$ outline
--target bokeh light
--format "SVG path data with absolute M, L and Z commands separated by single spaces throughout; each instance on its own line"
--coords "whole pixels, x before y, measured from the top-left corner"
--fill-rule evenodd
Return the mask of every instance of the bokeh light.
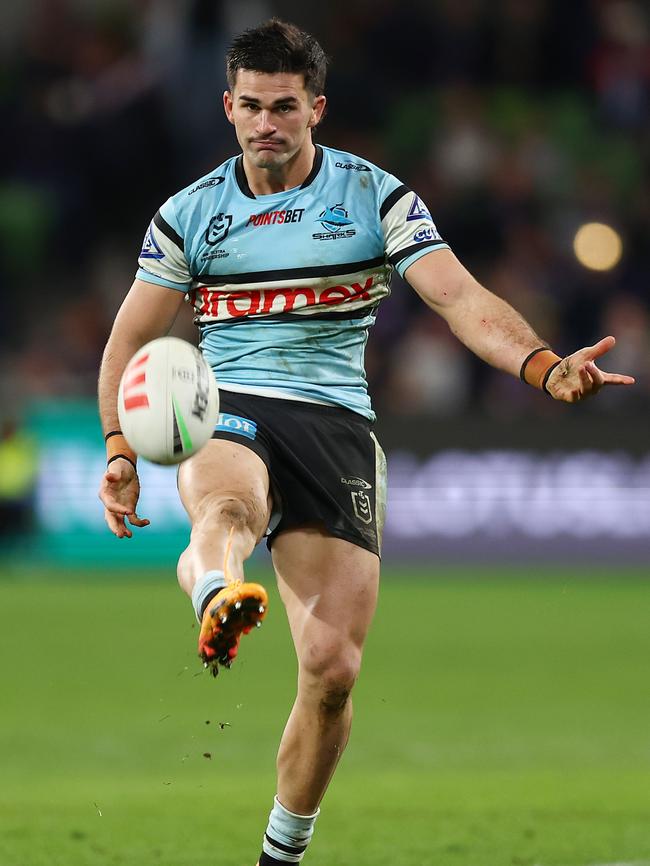
M 573 244 L 575 254 L 580 264 L 589 269 L 599 271 L 607 271 L 613 269 L 619 262 L 622 256 L 623 246 L 620 234 L 610 226 L 606 224 L 594 222 L 582 225 L 576 233 Z

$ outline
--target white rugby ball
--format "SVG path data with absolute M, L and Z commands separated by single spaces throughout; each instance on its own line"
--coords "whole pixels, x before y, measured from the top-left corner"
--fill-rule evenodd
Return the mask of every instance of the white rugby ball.
M 211 438 L 219 413 L 219 393 L 214 373 L 199 350 L 186 341 L 173 337 L 163 337 L 149 342 L 137 352 L 126 366 L 120 382 L 118 394 L 118 413 L 121 430 L 131 448 L 140 456 L 154 463 L 166 465 L 177 464 L 194 454 Z

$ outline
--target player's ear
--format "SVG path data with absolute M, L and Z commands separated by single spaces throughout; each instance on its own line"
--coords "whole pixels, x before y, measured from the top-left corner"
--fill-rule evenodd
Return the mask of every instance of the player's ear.
M 309 128 L 314 128 L 319 124 L 324 114 L 327 101 L 325 95 L 321 95 L 316 97 L 312 106 L 311 116 L 308 125 Z
M 229 90 L 225 90 L 223 94 L 223 104 L 225 113 L 230 123 L 234 125 L 233 114 L 233 98 L 232 94 Z

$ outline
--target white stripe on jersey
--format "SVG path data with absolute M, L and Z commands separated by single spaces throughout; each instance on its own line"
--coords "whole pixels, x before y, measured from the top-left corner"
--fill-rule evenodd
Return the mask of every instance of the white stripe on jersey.
M 336 277 L 266 281 L 243 284 L 226 284 L 216 287 L 200 285 L 190 291 L 190 299 L 196 311 L 197 319 L 201 324 L 226 321 L 243 317 L 258 318 L 286 313 L 309 316 L 325 313 L 353 312 L 374 306 L 389 293 L 390 268 L 383 266 Z

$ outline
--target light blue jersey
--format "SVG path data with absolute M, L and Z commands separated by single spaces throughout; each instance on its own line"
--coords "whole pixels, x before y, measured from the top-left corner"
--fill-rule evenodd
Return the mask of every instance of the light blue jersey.
M 140 257 L 137 278 L 186 293 L 196 312 L 201 338 L 200 347 L 213 367 L 220 389 L 343 406 L 374 420 L 364 370 L 364 349 L 379 301 L 388 294 L 393 267 L 402 274 L 413 262 L 434 249 L 446 248 L 422 199 L 391 175 L 353 155 L 317 145 L 313 170 L 299 188 L 256 197 L 248 186 L 241 156 L 231 158 L 205 177 L 168 199 L 149 225 Z

